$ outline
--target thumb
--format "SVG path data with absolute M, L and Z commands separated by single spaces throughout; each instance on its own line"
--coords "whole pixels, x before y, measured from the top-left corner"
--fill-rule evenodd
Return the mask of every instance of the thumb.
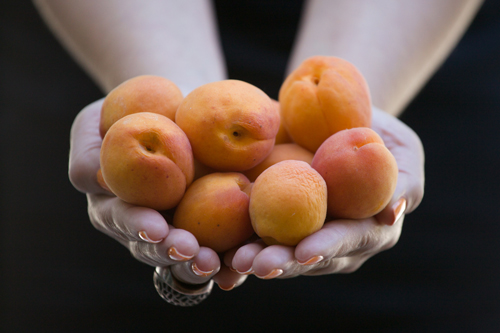
M 101 99 L 85 107 L 76 117 L 71 129 L 70 142 L 69 173 L 69 178 L 73 186 L 78 190 L 85 193 L 109 193 L 100 186 L 97 179 L 97 173 L 100 167 L 100 151 L 102 140 L 99 131 L 100 113 L 102 105 L 104 99 Z
M 395 191 L 391 200 L 387 206 L 376 217 L 379 222 L 385 224 L 392 224 L 403 214 L 410 213 L 418 207 L 424 195 L 424 185 L 425 181 L 424 170 L 424 152 L 422 144 L 417 134 L 405 124 L 398 119 L 382 112 L 378 110 L 374 110 L 374 128 L 382 137 L 387 147 L 396 159 L 398 166 L 398 179 Z

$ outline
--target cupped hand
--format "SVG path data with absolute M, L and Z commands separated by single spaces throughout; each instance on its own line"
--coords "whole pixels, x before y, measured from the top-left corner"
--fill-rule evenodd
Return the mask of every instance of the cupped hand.
M 188 232 L 169 225 L 164 215 L 152 209 L 132 205 L 124 202 L 100 186 L 97 179 L 97 173 L 100 167 L 99 158 L 102 141 L 99 131 L 100 112 L 103 98 L 85 107 L 76 117 L 71 130 L 71 145 L 69 163 L 69 178 L 74 187 L 80 191 L 87 194 L 89 218 L 94 227 L 127 247 L 133 256 L 140 261 L 152 266 L 169 266 L 175 277 L 184 282 L 194 284 L 201 284 L 212 278 L 220 269 L 220 262 L 218 254 L 206 247 L 200 247 L 194 236 Z M 231 281 L 224 285 L 231 285 L 236 278 L 230 274 Z M 222 283 L 226 282 L 223 274 Z
M 424 154 L 420 139 L 409 127 L 396 118 L 374 108 L 372 128 L 380 135 L 398 163 L 398 180 L 395 192 L 389 204 L 375 216 L 360 220 L 349 220 L 343 219 L 327 221 L 322 229 L 304 239 L 295 247 L 277 245 L 267 246 L 260 240 L 243 246 L 227 253 L 224 257 L 224 264 L 242 275 L 254 274 L 262 279 L 287 278 L 299 275 L 315 275 L 354 272 L 367 260 L 378 253 L 394 246 L 399 239 L 405 215 L 413 211 L 421 202 L 424 191 Z

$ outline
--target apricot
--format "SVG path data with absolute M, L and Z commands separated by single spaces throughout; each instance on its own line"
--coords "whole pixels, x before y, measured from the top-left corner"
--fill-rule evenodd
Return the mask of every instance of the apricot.
M 272 100 L 272 101 L 274 105 L 277 109 L 280 114 L 280 124 L 278 132 L 276 135 L 275 141 L 275 145 L 279 144 L 288 143 L 292 143 L 292 141 L 284 125 L 284 123 L 281 119 L 281 114 L 279 102 L 275 100 Z
M 355 66 L 345 60 L 336 57 L 320 56 L 315 56 L 305 60 L 301 65 L 288 75 L 280 88 L 279 99 L 284 126 L 293 141 L 313 152 L 331 135 L 341 130 L 357 127 L 371 127 L 371 100 L 368 86 L 364 78 Z
M 176 111 L 183 98 L 183 95 L 179 88 L 171 81 L 162 77 L 151 75 L 144 75 L 135 77 L 123 82 L 108 93 L 104 100 L 101 111 L 100 130 L 101 137 L 103 137 L 112 124 L 126 115 L 141 112 L 146 112 L 157 113 L 165 116 L 174 121 Z
M 273 149 L 269 155 L 260 163 L 256 166 L 249 170 L 242 172 L 250 181 L 254 182 L 259 175 L 265 170 L 269 167 L 279 162 L 286 160 L 297 160 L 306 162 L 310 165 L 314 156 L 311 152 L 304 148 L 294 143 L 276 144 Z
M 328 215 L 334 218 L 360 219 L 373 216 L 382 210 L 389 202 L 395 190 L 398 176 L 398 167 L 395 158 L 387 148 L 379 135 L 370 128 L 355 128 L 341 131 L 333 135 L 324 142 L 315 153 L 311 166 L 318 171 L 325 180 L 328 187 Z
M 110 192 L 112 192 L 111 191 L 106 184 L 103 178 L 102 174 L 102 170 L 100 168 L 97 172 L 96 176 L 98 184 L 104 189 Z
M 249 211 L 252 225 L 257 235 L 268 245 L 279 244 L 290 246 L 295 246 L 303 239 L 321 228 L 325 220 L 327 209 L 327 187 L 325 182 L 318 172 L 304 161 L 286 160 L 273 165 L 264 171 L 255 181 L 251 191 Z
M 249 194 L 245 191 L 249 190 L 250 182 L 242 173 L 229 172 L 231 173 L 213 173 L 194 181 L 187 191 L 176 209 L 173 220 L 174 226 L 191 232 L 196 238 L 201 246 L 206 246 L 220 253 L 228 250 L 242 243 L 254 234 L 249 215 Z
M 157 114 L 145 112 L 125 116 L 114 123 L 104 137 L 101 148 L 100 159 L 102 178 L 110 191 L 126 202 L 159 210 L 166 210 L 176 206 L 193 180 L 194 172 L 193 156 L 189 140 L 179 127 L 167 117 Z
M 217 171 L 199 162 L 198 160 L 194 159 L 194 165 L 195 169 L 194 180 L 196 180 L 200 178 L 209 174 L 217 172 Z
M 197 88 L 185 97 L 177 110 L 175 121 L 188 137 L 192 146 L 194 157 L 205 165 L 219 171 L 241 171 L 249 169 L 261 162 L 272 150 L 279 127 L 280 116 L 271 99 L 260 89 L 246 82 L 235 80 L 225 80 L 206 84 Z

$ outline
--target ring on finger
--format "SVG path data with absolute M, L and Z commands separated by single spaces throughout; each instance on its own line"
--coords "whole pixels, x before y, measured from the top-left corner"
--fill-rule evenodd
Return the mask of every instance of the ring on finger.
M 156 267 L 153 278 L 155 287 L 158 293 L 164 300 L 173 305 L 185 307 L 197 305 L 207 298 L 211 293 L 213 286 L 213 281 L 212 279 L 202 284 L 190 284 L 184 283 L 175 278 L 168 267 Z

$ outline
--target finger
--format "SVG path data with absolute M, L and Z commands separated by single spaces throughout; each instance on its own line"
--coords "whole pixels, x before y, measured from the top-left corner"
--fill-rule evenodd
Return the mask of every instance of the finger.
M 130 241 L 128 246 L 131 253 L 136 259 L 151 266 L 169 266 L 174 264 L 187 263 L 192 259 L 200 252 L 200 248 L 194 236 L 190 233 L 184 230 L 171 228 L 166 238 L 159 243 L 150 243 L 142 241 Z M 201 266 L 205 269 L 210 269 L 211 265 L 209 266 Z
M 254 273 L 253 266 L 252 268 L 255 257 L 266 247 L 262 240 L 257 240 L 257 241 L 247 244 L 239 248 L 235 251 L 230 251 L 224 256 L 224 260 L 227 266 L 235 270 L 238 274 L 248 275 Z
M 305 269 L 297 264 L 294 254 L 294 249 L 293 247 L 278 245 L 273 245 L 265 248 L 256 255 L 253 264 L 254 275 L 262 279 L 271 279 L 279 277 L 283 278 L 286 277 L 292 277 L 298 275 Z
M 387 209 L 394 209 L 400 199 L 404 198 L 406 202 L 404 212 L 409 213 L 418 207 L 423 197 L 425 180 L 424 171 L 424 166 L 425 160 L 423 146 L 417 134 L 410 128 L 398 119 L 389 115 L 378 109 L 374 108 L 373 128 L 383 139 L 385 144 L 396 159 L 399 169 L 397 186 L 393 197 Z
M 380 252 L 388 249 L 394 246 L 400 237 L 404 216 L 403 214 L 394 224 L 392 228 L 386 227 L 379 229 L 381 233 L 386 233 L 384 237 L 372 237 L 371 241 L 369 236 L 364 239 L 358 236 L 353 238 L 342 231 L 338 233 L 340 238 L 346 237 L 346 244 L 342 245 L 342 241 L 338 241 L 333 255 L 317 256 L 322 259 L 310 264 L 311 269 L 303 273 L 305 275 L 319 275 L 337 273 L 352 273 L 358 269 L 371 257 Z M 328 224 L 324 231 L 304 240 L 297 248 L 296 255 L 306 257 L 311 256 L 311 253 L 321 253 L 321 249 L 328 246 L 328 240 L 333 233 L 337 235 L 337 231 L 333 222 Z M 358 245 L 349 247 L 349 243 Z M 348 242 L 348 238 L 351 238 Z
M 108 235 L 116 239 L 128 241 L 142 241 L 152 243 L 158 243 L 165 239 L 169 233 L 169 227 L 163 216 L 155 210 L 126 203 L 118 198 L 100 194 L 87 194 L 89 217 L 95 228 Z
M 355 271 L 361 267 L 363 263 L 367 261 L 372 255 L 362 255 L 357 256 L 336 258 L 325 260 L 319 263 L 302 274 L 309 276 L 314 276 L 332 274 L 342 274 L 351 273 Z
M 214 277 L 214 282 L 216 282 L 220 288 L 225 291 L 229 291 L 241 285 L 247 279 L 248 275 L 243 275 L 233 271 L 226 265 L 222 265 L 220 270 Z
M 108 192 L 100 186 L 97 180 L 97 172 L 100 166 L 100 151 L 102 140 L 99 131 L 100 113 L 103 101 L 103 98 L 84 108 L 76 117 L 71 129 L 70 142 L 69 173 L 69 177 L 71 182 L 76 189 L 85 193 L 105 193 Z
M 401 188 L 397 189 L 388 205 L 381 211 L 375 217 L 380 224 L 384 224 L 390 226 L 392 225 L 405 214 L 408 210 L 408 206 L 407 197 L 409 197 L 404 191 L 406 185 L 404 185 L 405 181 L 401 178 L 407 178 L 406 175 L 402 175 L 400 174 L 397 187 Z
M 219 256 L 212 249 L 205 247 L 201 247 L 197 255 L 191 260 L 185 262 L 172 265 L 170 269 L 173 275 L 182 282 L 190 284 L 200 284 L 209 281 L 220 269 L 220 263 Z
M 418 138 L 408 139 L 410 131 L 409 129 L 407 140 L 405 146 L 396 146 L 390 149 L 398 164 L 398 179 L 396 188 L 392 199 L 389 205 L 394 205 L 399 199 L 404 198 L 406 201 L 405 213 L 409 213 L 416 209 L 423 199 L 425 179 L 424 172 L 424 155 L 422 146 Z
M 337 220 L 325 223 L 322 229 L 304 239 L 296 246 L 294 255 L 298 262 L 306 266 L 311 265 L 317 265 L 324 261 L 328 261 L 335 258 L 371 255 L 394 246 L 401 234 L 402 218 L 393 226 L 380 225 L 374 218 L 359 220 Z

